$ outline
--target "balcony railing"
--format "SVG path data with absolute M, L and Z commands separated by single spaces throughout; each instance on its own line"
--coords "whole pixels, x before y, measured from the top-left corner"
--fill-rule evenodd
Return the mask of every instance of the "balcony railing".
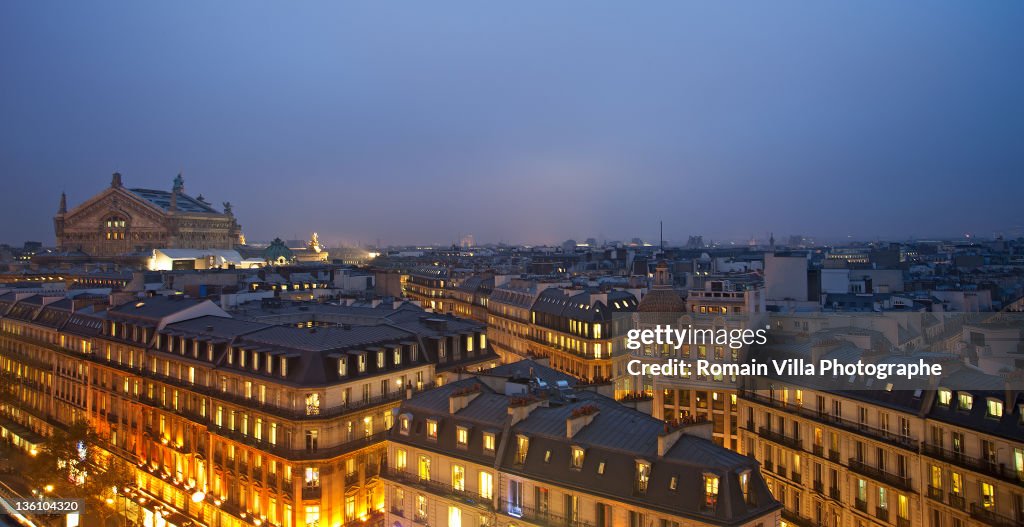
M 792 438 L 764 427 L 758 427 L 758 435 L 761 437 L 790 448 L 798 450 L 802 450 L 803 448 L 802 440 L 798 438 Z
M 319 484 L 315 486 L 303 486 L 302 491 L 302 500 L 316 500 L 321 498 L 322 494 L 322 488 Z
M 972 503 L 970 507 L 970 516 L 974 519 L 978 520 L 990 526 L 997 527 L 1018 527 L 1022 524 L 1014 519 L 1000 514 L 993 510 L 985 508 L 978 504 Z
M 930 457 L 942 460 L 979 473 L 999 478 L 1012 483 L 1024 484 L 1024 475 L 1008 467 L 1004 464 L 969 456 L 962 452 L 948 450 L 929 444 L 923 444 L 922 449 L 924 454 Z
M 912 482 L 911 478 L 890 473 L 878 468 L 870 466 L 853 458 L 849 458 L 848 463 L 850 470 L 868 477 L 907 491 L 913 491 Z
M 544 527 L 594 527 L 591 523 L 580 520 L 576 520 L 552 513 L 550 511 L 528 507 L 506 501 L 502 501 L 502 512 L 507 515 L 515 518 L 519 518 L 527 522 Z
M 364 447 L 383 442 L 387 432 L 383 431 L 367 436 L 362 436 L 333 446 L 302 449 L 295 449 L 286 447 L 280 444 L 272 445 L 265 440 L 257 441 L 251 436 L 243 436 L 239 431 L 232 431 L 225 427 L 218 427 L 210 424 L 207 428 L 211 433 L 236 440 L 248 444 L 257 446 L 262 450 L 279 456 L 292 461 L 302 461 L 324 459 L 329 459 Z
M 835 427 L 840 428 L 857 433 L 916 452 L 919 446 L 919 442 L 911 437 L 893 433 L 891 431 L 863 424 L 824 412 L 814 410 L 798 405 L 787 403 L 767 397 L 750 390 L 742 390 L 738 393 L 742 398 L 786 410 L 787 412 Z
M 440 496 L 444 496 L 472 506 L 480 507 L 494 512 L 493 500 L 481 497 L 478 493 L 456 488 L 449 483 L 420 478 L 414 473 L 389 467 L 382 472 L 382 476 L 388 480 L 424 490 Z
M 896 523 L 897 527 L 910 527 L 911 523 L 909 518 L 905 518 L 898 516 L 896 518 Z
M 833 487 L 832 486 L 829 490 L 829 497 L 833 499 L 838 501 L 841 500 L 841 494 L 839 488 Z
M 855 508 L 862 512 L 867 513 L 868 509 L 868 505 L 866 500 L 863 500 L 859 498 L 855 498 Z
M 794 525 L 798 527 L 819 527 L 817 523 L 801 516 L 797 513 L 788 509 L 782 509 L 782 517 L 787 524 Z
M 944 494 L 942 489 L 929 485 L 927 488 L 927 496 L 931 499 L 940 502 L 940 503 L 944 501 Z
M 889 511 L 887 508 L 877 507 L 876 505 L 875 515 L 877 519 L 884 521 L 882 522 L 888 521 L 889 515 Z
M 966 503 L 965 497 L 954 493 L 948 493 L 949 501 L 950 506 L 960 510 L 964 510 Z

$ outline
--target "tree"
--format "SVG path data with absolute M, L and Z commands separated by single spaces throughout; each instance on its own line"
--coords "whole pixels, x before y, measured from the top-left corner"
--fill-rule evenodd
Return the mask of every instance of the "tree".
M 122 461 L 99 447 L 99 437 L 86 421 L 78 421 L 61 430 L 57 430 L 45 440 L 35 457 L 28 463 L 24 476 L 33 488 L 47 496 L 82 500 L 84 509 L 90 515 L 95 514 L 101 518 L 104 525 L 114 510 L 115 500 L 120 489 L 132 483 L 132 470 Z

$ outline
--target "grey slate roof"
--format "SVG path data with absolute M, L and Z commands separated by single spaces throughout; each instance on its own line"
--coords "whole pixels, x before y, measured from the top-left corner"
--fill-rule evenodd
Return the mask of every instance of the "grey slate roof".
M 777 509 L 780 505 L 773 499 L 759 473 L 756 461 L 718 446 L 706 439 L 683 435 L 663 458 L 657 455 L 658 437 L 665 427 L 662 422 L 591 392 L 577 392 L 582 401 L 568 405 L 535 408 L 525 419 L 512 426 L 508 413 L 508 397 L 498 394 L 478 379 L 470 378 L 419 394 L 404 402 L 399 411 L 400 417 L 411 417 L 410 433 L 405 436 L 398 425 L 389 432 L 389 440 L 485 465 L 494 465 L 506 472 L 618 501 L 633 503 L 671 515 L 693 518 L 717 525 L 739 524 Z M 591 422 L 570 439 L 566 435 L 566 418 L 581 405 L 596 405 L 600 410 Z M 708 472 L 720 477 L 718 507 L 711 511 L 703 511 L 702 476 Z M 634 491 L 635 471 L 638 458 L 651 464 L 650 485 L 643 495 Z M 480 391 L 467 406 L 453 415 L 449 410 L 449 399 L 452 394 L 468 388 Z M 513 435 L 527 435 L 529 447 L 525 462 L 517 465 Z M 496 433 L 496 444 L 505 446 L 503 451 L 492 454 L 482 449 L 484 431 Z M 745 502 L 739 485 L 739 475 L 749 471 L 752 503 Z M 572 446 L 585 448 L 584 465 L 578 470 L 571 468 Z M 457 446 L 456 431 L 459 426 L 468 427 L 470 434 L 466 448 Z M 437 440 L 426 437 L 426 419 L 438 421 Z M 669 487 L 673 476 L 677 482 L 675 491 Z M 603 462 L 605 470 L 600 475 L 596 467 Z

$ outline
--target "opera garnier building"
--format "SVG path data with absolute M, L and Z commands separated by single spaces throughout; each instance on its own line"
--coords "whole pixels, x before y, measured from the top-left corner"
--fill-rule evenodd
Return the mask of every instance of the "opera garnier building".
M 67 253 L 83 253 L 92 257 L 108 257 L 145 252 L 160 248 L 232 249 L 239 239 L 240 227 L 233 214 L 230 203 L 225 202 L 220 211 L 200 195 L 194 198 L 185 193 L 183 177 L 179 174 L 174 180 L 171 191 L 124 187 L 121 174 L 114 172 L 110 187 L 69 210 L 65 198 L 62 194 L 58 214 L 53 218 L 58 252 Z

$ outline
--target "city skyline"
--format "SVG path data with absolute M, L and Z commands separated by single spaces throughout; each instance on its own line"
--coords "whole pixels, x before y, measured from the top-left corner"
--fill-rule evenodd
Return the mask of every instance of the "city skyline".
M 1024 8 L 1013 4 L 919 6 L 872 3 L 849 6 L 751 6 L 741 13 L 724 6 L 653 5 L 645 9 L 606 5 L 486 7 L 468 4 L 411 8 L 366 5 L 239 9 L 237 4 L 204 5 L 194 11 L 104 2 L 78 6 L 3 5 L 0 38 L 4 123 L 0 128 L 0 167 L 7 183 L 0 213 L 0 240 L 53 242 L 52 217 L 62 190 L 73 205 L 88 197 L 118 170 L 130 186 L 167 189 L 180 171 L 191 194 L 232 203 L 249 240 L 319 234 L 327 243 L 448 243 L 471 231 L 479 242 L 558 243 L 568 238 L 657 239 L 657 221 L 665 220 L 667 238 L 743 241 L 755 236 L 801 234 L 825 240 L 1018 235 L 1024 225 L 1014 198 L 1023 193 L 1024 75 L 1014 64 L 1024 47 L 1019 28 Z

